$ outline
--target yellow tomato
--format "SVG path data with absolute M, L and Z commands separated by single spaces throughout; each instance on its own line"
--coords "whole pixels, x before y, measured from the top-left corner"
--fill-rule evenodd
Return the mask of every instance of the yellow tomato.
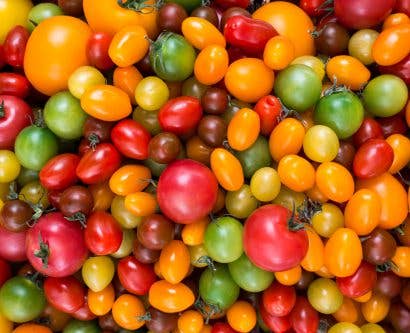
M 18 176 L 20 172 L 21 168 L 21 166 L 14 152 L 7 150 L 0 150 L 0 183 L 8 183 L 16 179 Z
M 97 256 L 88 258 L 84 263 L 82 267 L 82 277 L 87 287 L 95 292 L 99 292 L 106 288 L 111 282 L 114 276 L 114 270 L 115 272 L 114 264 L 111 258 L 107 256 Z
M 1 24 L 0 29 L 0 44 L 3 44 L 7 33 L 17 25 L 20 25 L 28 28 L 28 15 L 33 5 L 30 0 L 0 0 L 0 20 Z
M 68 80 L 68 88 L 71 94 L 76 98 L 80 99 L 87 89 L 96 85 L 101 85 L 106 83 L 106 80 L 104 76 L 99 70 L 94 67 L 88 66 L 81 66 L 74 71 L 70 76 Z
M 277 171 L 270 167 L 264 167 L 257 170 L 252 176 L 250 182 L 250 188 L 253 196 L 259 201 L 266 202 L 274 200 L 280 192 L 281 186 L 280 178 Z

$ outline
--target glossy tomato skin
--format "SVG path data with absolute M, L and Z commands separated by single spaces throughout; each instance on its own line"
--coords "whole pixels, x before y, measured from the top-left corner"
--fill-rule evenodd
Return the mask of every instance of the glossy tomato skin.
M 169 165 L 161 175 L 159 179 L 157 190 L 157 199 L 162 212 L 172 220 L 177 222 L 186 224 L 199 219 L 210 213 L 217 199 L 218 184 L 216 178 L 210 169 L 200 163 L 190 159 L 185 159 L 176 161 Z M 192 195 L 194 190 L 196 196 Z M 196 208 L 194 211 L 192 207 Z
M 27 231 L 17 232 L 12 232 L 8 230 L 2 226 L 0 226 L 0 241 L 3 245 L 0 249 L 0 257 L 8 261 L 13 262 L 21 262 L 27 259 L 25 248 L 26 239 Z
M 90 65 L 94 66 L 98 69 L 103 70 L 108 70 L 114 67 L 114 63 L 109 56 L 108 51 L 110 43 L 111 43 L 112 37 L 111 35 L 105 32 L 94 32 L 90 37 L 87 43 L 86 49 L 87 55 Z
M 283 285 L 276 281 L 275 281 L 262 293 L 262 302 L 265 309 L 270 315 L 280 317 L 288 315 L 294 307 L 296 300 L 296 294 L 295 290 L 293 286 L 287 286 Z
M 342 293 L 344 295 L 351 298 L 354 298 L 362 296 L 374 288 L 377 279 L 377 275 L 375 267 L 363 260 L 356 272 L 352 275 L 347 277 L 337 278 L 336 281 L 339 289 Z
M 236 332 L 228 323 L 218 322 L 212 326 L 212 328 L 211 333 L 236 333 Z
M 365 118 L 362 123 L 360 127 L 357 131 L 353 136 L 353 141 L 356 147 L 360 147 L 363 143 L 370 139 L 383 139 L 383 133 L 382 128 L 378 122 L 375 119 L 371 118 Z
M 0 103 L 2 103 L 0 107 L 0 149 L 9 149 L 13 148 L 15 140 L 20 131 L 24 128 L 30 125 L 33 118 L 33 114 L 31 109 L 29 105 L 22 99 L 18 97 L 9 95 L 0 95 Z
M 0 74 L 0 95 L 10 95 L 21 98 L 23 99 L 27 97 L 30 91 L 31 86 L 27 78 L 23 75 L 16 73 L 4 72 Z
M 9 279 L 12 277 L 12 273 L 10 265 L 5 259 L 1 258 L 0 259 L 0 287 Z
M 408 85 L 410 84 L 410 55 L 407 55 L 404 59 L 397 63 L 393 65 L 387 66 L 379 66 L 378 68 L 381 74 L 391 74 L 395 75 L 399 77 Z M 409 3 L 410 5 L 410 0 Z
M 57 277 L 62 277 L 74 274 L 80 269 L 87 257 L 88 251 L 84 239 L 83 231 L 79 223 L 73 222 L 66 220 L 62 214 L 58 212 L 53 212 L 42 216 L 34 226 L 27 232 L 26 249 L 26 255 L 33 267 L 38 271 L 48 276 Z M 48 256 L 47 265 L 43 264 L 42 259 L 35 254 L 40 255 L 38 251 L 40 250 L 40 237 L 46 247 L 49 251 Z
M 249 0 L 215 0 L 214 3 L 220 7 L 224 9 L 230 8 L 231 7 L 235 7 L 246 8 L 249 6 L 250 2 Z
M 280 114 L 281 114 L 282 107 L 278 98 L 272 95 L 268 95 L 261 98 L 256 104 L 254 110 L 259 115 L 260 121 L 260 128 L 261 134 L 267 136 L 271 133 L 278 123 Z
M 120 167 L 121 157 L 116 148 L 112 144 L 108 143 L 100 143 L 93 151 L 92 149 L 86 152 L 82 157 L 76 169 L 76 173 L 78 178 L 84 183 L 88 184 L 92 184 L 104 181 L 109 179 L 112 174 Z
M 326 12 L 323 7 L 323 2 L 324 4 L 325 0 L 300 0 L 299 5 L 309 16 L 314 17 L 319 17 L 326 13 Z
M 270 315 L 264 307 L 262 303 L 260 303 L 259 309 L 261 318 L 267 327 L 274 332 L 287 332 L 291 327 L 290 317 L 288 316 L 283 316 L 281 317 Z
M 19 68 L 23 67 L 24 59 L 24 55 L 27 42 L 30 35 L 29 31 L 24 27 L 18 25 L 9 31 L 3 44 L 6 63 L 14 67 Z
M 318 312 L 314 309 L 307 299 L 307 298 L 302 296 L 298 296 L 295 305 L 292 310 L 290 314 L 290 320 L 292 327 L 296 333 L 313 333 L 317 332 L 319 325 L 319 316 Z
M 282 271 L 290 269 L 298 265 L 307 253 L 308 245 L 308 239 L 305 230 L 295 231 L 289 230 L 288 224 L 291 217 L 291 211 L 280 205 L 265 205 L 254 211 L 245 222 L 244 233 L 244 249 L 246 254 L 253 263 L 263 269 L 270 271 Z

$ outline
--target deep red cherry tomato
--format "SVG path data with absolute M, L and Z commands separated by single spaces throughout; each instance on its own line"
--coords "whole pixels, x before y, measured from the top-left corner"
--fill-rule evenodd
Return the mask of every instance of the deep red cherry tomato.
M 388 171 L 393 162 L 394 157 L 394 153 L 392 147 L 383 139 L 370 139 L 363 143 L 357 151 L 354 158 L 353 163 L 353 170 L 355 175 L 359 178 L 369 178 L 374 177 L 380 175 L 385 172 Z
M 182 96 L 171 99 L 163 106 L 161 108 L 158 115 L 159 123 L 163 131 L 170 132 L 178 135 L 182 135 L 192 133 L 197 126 L 202 116 L 202 109 L 200 100 L 194 97 L 186 96 Z
M 0 287 L 10 278 L 12 277 L 12 273 L 10 265 L 5 259 L 1 258 L 0 259 Z
M 375 119 L 371 118 L 365 118 L 357 132 L 354 134 L 353 139 L 354 143 L 356 147 L 360 147 L 364 142 L 370 139 L 383 139 L 383 133 L 382 128 L 378 122 Z
M 0 44 L 0 69 L 2 69 L 6 64 L 4 52 L 4 48 L 3 45 Z
M 375 266 L 370 264 L 363 260 L 362 262 L 357 270 L 353 275 L 346 277 L 336 279 L 337 284 L 339 289 L 342 293 L 344 295 L 351 298 L 354 298 L 362 296 L 374 288 L 377 279 L 377 275 L 376 271 Z
M 191 159 L 182 159 L 171 163 L 160 176 L 157 188 L 157 200 L 162 212 L 173 221 L 186 224 L 199 220 L 210 213 L 217 199 L 218 187 L 217 179 L 210 169 L 204 165 Z
M 139 123 L 131 119 L 122 120 L 115 125 L 111 132 L 111 139 L 116 148 L 125 156 L 131 158 L 141 160 L 148 158 L 148 147 L 151 136 L 149 132 Z
M 399 113 L 393 116 L 382 118 L 378 118 L 377 120 L 381 127 L 383 132 L 384 137 L 386 138 L 393 134 L 404 134 L 407 130 L 407 126 L 405 121 L 401 113 Z
M 108 33 L 102 32 L 94 32 L 91 36 L 88 42 L 86 50 L 87 52 L 87 57 L 91 65 L 101 70 L 108 70 L 114 67 L 114 64 L 109 56 L 108 51 L 112 38 Z
M 69 153 L 65 153 L 56 156 L 51 159 L 44 165 L 39 174 L 39 178 L 41 183 L 46 189 L 51 190 L 63 190 L 70 186 L 75 184 L 77 180 L 76 169 L 80 161 L 79 156 L 74 154 Z
M 326 12 L 324 4 L 326 0 L 300 0 L 299 5 L 309 16 L 314 17 L 319 17 L 325 14 Z
M 122 242 L 123 234 L 121 227 L 111 214 L 103 211 L 97 211 L 88 216 L 87 222 L 87 226 L 84 233 L 85 242 L 89 250 L 96 255 L 105 255 L 114 253 L 118 250 Z
M 98 142 L 106 142 L 110 141 L 111 131 L 115 124 L 115 122 L 104 121 L 93 117 L 89 116 L 86 120 L 83 127 L 83 136 L 89 140 L 92 141 L 98 140 Z
M 77 167 L 76 174 L 81 181 L 86 184 L 94 184 L 108 180 L 113 173 L 119 168 L 121 161 L 120 155 L 116 148 L 111 143 L 102 143 L 97 145 L 97 147 L 86 152 L 82 157 Z
M 408 16 L 410 16 L 410 0 L 397 0 L 396 3 L 395 8 L 394 8 L 396 12 L 400 12 L 404 13 Z
M 44 282 L 44 291 L 47 301 L 54 307 L 59 310 L 63 312 L 70 313 L 74 313 L 82 307 L 84 303 L 85 294 L 85 289 L 82 283 L 73 276 L 68 276 L 59 278 L 51 277 L 47 277 Z
M 226 9 L 232 7 L 236 7 L 247 8 L 250 4 L 250 0 L 215 0 L 214 3 L 218 6 L 224 9 Z
M 212 326 L 212 328 L 211 333 L 237 333 L 228 323 L 218 322 Z
M 298 296 L 295 305 L 290 314 L 290 320 L 292 327 L 296 333 L 315 333 L 318 331 L 319 321 L 319 317 L 318 313 L 312 306 L 309 302 L 306 297 Z
M 0 149 L 12 149 L 14 145 L 14 142 L 19 132 L 24 128 L 30 125 L 33 119 L 33 115 L 32 110 L 28 104 L 23 100 L 17 97 L 9 95 L 0 95 Z
M 29 31 L 24 27 L 19 25 L 13 28 L 7 35 L 3 45 L 4 49 L 4 54 L 6 63 L 14 67 L 18 68 L 22 68 L 24 63 L 24 56 L 27 42 L 30 36 Z
M 129 256 L 120 260 L 117 267 L 117 273 L 120 281 L 123 287 L 129 292 L 138 295 L 146 295 L 148 292 L 151 286 L 157 279 L 155 272 L 152 265 L 140 263 L 134 256 Z
M 290 316 L 284 316 L 280 317 L 276 316 L 273 316 L 267 312 L 262 303 L 261 303 L 259 307 L 261 317 L 266 326 L 271 330 L 276 333 L 277 331 L 278 333 L 287 332 L 291 327 Z
M 287 286 L 283 285 L 276 281 L 274 281 L 267 289 L 263 291 L 262 298 L 262 302 L 265 309 L 270 315 L 282 317 L 288 315 L 294 307 L 296 300 L 296 294 L 295 290 L 293 286 Z
M 26 254 L 31 264 L 36 270 L 45 275 L 55 277 L 62 277 L 74 274 L 81 268 L 88 255 L 88 250 L 85 243 L 83 231 L 79 223 L 70 221 L 64 218 L 63 214 L 59 212 L 53 212 L 42 216 L 32 228 L 28 230 L 26 244 Z
M 17 232 L 12 232 L 0 225 L 0 244 L 3 244 L 0 247 L 0 257 L 8 261 L 13 262 L 19 262 L 27 260 L 26 252 L 25 248 L 27 231 Z
M 89 321 L 95 319 L 97 316 L 92 312 L 91 311 L 88 305 L 87 296 L 86 294 L 85 296 L 83 305 L 75 312 L 71 314 L 72 317 L 78 320 L 83 321 Z
M 251 261 L 256 265 L 266 270 L 273 271 L 282 271 L 290 269 L 298 265 L 307 253 L 308 245 L 308 239 L 305 230 L 292 231 L 293 224 L 296 222 L 290 210 L 280 205 L 269 205 L 265 205 L 255 210 L 248 218 L 245 223 L 244 232 L 244 250 Z
M 378 66 L 380 73 L 385 74 L 391 74 L 395 75 L 399 77 L 408 85 L 410 85 L 410 54 L 407 56 L 402 60 L 396 64 L 389 66 Z M 408 1 L 409 3 L 410 5 L 410 1 Z
M 30 91 L 31 86 L 27 78 L 21 74 L 5 72 L 0 74 L 0 95 L 10 95 L 18 97 L 23 99 L 27 97 Z
M 261 98 L 256 104 L 253 110 L 258 113 L 260 120 L 260 128 L 261 134 L 267 136 L 271 133 L 278 123 L 282 108 L 281 104 L 278 98 L 272 95 L 268 95 Z

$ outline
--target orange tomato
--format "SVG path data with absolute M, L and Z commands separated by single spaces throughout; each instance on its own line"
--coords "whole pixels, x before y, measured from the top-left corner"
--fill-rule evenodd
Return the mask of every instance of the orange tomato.
M 302 275 L 302 270 L 300 265 L 291 268 L 291 269 L 279 272 L 275 272 L 274 275 L 277 281 L 282 284 L 285 285 L 289 286 L 294 285 L 299 281 Z
M 362 247 L 360 239 L 354 231 L 348 228 L 341 228 L 336 230 L 326 243 L 324 253 L 325 264 L 331 274 L 335 275 L 337 277 L 346 277 L 354 274 L 360 265 L 363 257 Z
M 293 190 L 297 192 L 303 192 L 308 190 L 314 186 L 315 182 L 315 171 L 311 163 L 307 160 L 297 155 L 291 154 L 283 157 L 279 162 L 277 171 L 282 184 Z
M 226 43 L 225 39 L 223 35 L 212 23 L 205 19 L 200 17 L 187 17 L 182 23 L 181 29 L 184 36 L 191 45 L 200 50 L 201 50 L 208 46 L 213 45 L 218 45 L 225 48 Z
M 98 316 L 102 316 L 106 314 L 110 311 L 113 306 L 115 299 L 115 293 L 114 288 L 111 283 L 105 288 L 99 292 L 95 292 L 90 289 L 88 291 L 88 295 L 87 300 L 89 308 L 91 312 Z
M 209 217 L 205 216 L 207 217 L 202 218 L 199 220 L 189 224 L 184 225 L 184 226 L 181 233 L 181 237 L 184 243 L 185 244 L 189 246 L 196 246 L 202 244 L 203 242 L 206 229 L 210 221 Z
M 395 254 L 391 259 L 391 260 L 394 265 L 392 265 L 392 269 L 395 274 L 401 277 L 409 278 L 410 276 L 410 247 L 404 246 L 400 246 L 396 248 L 396 250 Z
M 349 298 L 344 296 L 343 298 L 343 302 L 340 308 L 334 313 L 331 315 L 339 322 L 346 322 L 355 323 L 360 319 L 361 313 L 360 306 L 358 303 L 353 300 Z
M 382 66 L 388 66 L 393 65 L 399 62 L 405 58 L 410 52 L 410 23 L 393 26 L 382 31 L 375 41 L 372 47 L 372 55 L 376 63 Z
M 295 56 L 298 57 L 304 55 L 314 55 L 315 53 L 314 39 L 311 33 L 314 29 L 313 23 L 308 15 L 299 7 L 291 3 L 283 1 L 275 1 L 264 5 L 253 13 L 253 18 L 260 19 L 269 23 L 277 30 L 279 34 L 288 37 L 292 42 L 295 48 Z
M 0 314 L 0 328 L 2 333 L 12 333 L 13 327 L 13 322 L 8 319 L 1 313 Z
M 127 117 L 131 114 L 132 110 L 130 99 L 126 92 L 112 85 L 98 85 L 90 88 L 83 94 L 80 100 L 82 109 L 88 114 L 98 119 L 106 121 L 117 121 Z
M 212 326 L 210 325 L 204 325 L 201 331 L 199 332 L 202 333 L 211 333 L 212 331 Z
M 145 319 L 143 318 L 146 312 L 143 304 L 141 300 L 136 296 L 128 294 L 123 294 L 116 299 L 113 305 L 112 310 L 112 315 L 114 320 L 119 326 L 128 330 L 135 330 L 141 327 L 145 324 Z
M 216 148 L 211 152 L 210 160 L 211 168 L 215 175 L 219 183 L 225 190 L 230 191 L 236 191 L 243 185 L 244 181 L 244 176 L 242 167 L 238 159 L 231 153 L 227 150 L 223 148 Z
M 245 301 L 237 301 L 228 309 L 226 314 L 227 320 L 229 324 L 234 330 L 238 332 L 245 333 L 250 332 L 255 326 L 257 322 L 257 315 L 255 310 L 251 304 Z
M 314 273 L 321 277 L 326 278 L 332 278 L 336 277 L 332 274 L 330 272 L 326 266 L 324 266 L 326 265 L 322 266 L 320 270 L 319 270 Z
M 304 258 L 300 264 L 306 271 L 314 272 L 319 270 L 323 267 L 324 263 L 324 245 L 320 237 L 314 230 L 309 227 L 308 226 L 305 230 L 307 234 L 308 238 L 309 244 L 308 250 Z
M 18 326 L 11 332 L 14 333 L 52 333 L 52 331 L 49 327 L 37 324 L 31 323 L 26 323 Z
M 317 168 L 316 173 L 316 183 L 320 191 L 327 197 L 331 200 L 341 203 L 346 201 L 350 199 L 354 192 L 354 181 L 352 176 L 350 172 L 343 166 L 335 162 L 324 162 Z
M 255 58 L 244 58 L 235 61 L 229 65 L 229 66 L 224 78 L 225 85 L 229 92 L 236 98 L 242 101 L 252 103 L 256 102 L 262 97 L 267 95 L 272 91 L 274 82 L 274 72 L 268 67 L 265 64 L 262 60 Z
M 89 26 L 84 22 L 77 18 L 69 16 L 55 16 L 41 22 L 33 31 L 27 43 L 24 59 L 24 70 L 26 76 L 34 87 L 44 94 L 50 96 L 62 90 L 67 90 L 69 77 L 78 67 L 88 65 L 88 60 L 86 54 L 86 46 L 89 38 L 92 32 Z
M 270 68 L 274 70 L 281 70 L 285 68 L 294 60 L 295 56 L 295 47 L 292 41 L 288 37 L 284 36 L 275 36 L 270 39 L 265 46 L 263 55 L 263 59 L 266 65 Z
M 410 23 L 410 18 L 404 13 L 395 13 L 390 15 L 384 20 L 382 29 L 384 30 L 391 27 L 403 24 L 407 24 Z
M 392 229 L 400 225 L 404 221 L 407 216 L 409 208 L 408 209 L 407 193 L 401 183 L 389 173 L 385 173 L 381 175 L 367 179 L 358 180 L 356 184 L 358 190 L 364 188 L 372 190 L 378 194 L 381 200 L 381 212 L 379 224 L 379 227 L 386 229 Z
M 100 183 L 94 184 L 93 184 L 88 187 L 93 197 L 94 204 L 93 209 L 93 211 L 100 210 L 107 210 L 110 208 L 113 198 L 114 200 L 115 195 L 110 189 L 108 181 Z
M 410 100 L 409 100 L 406 105 L 405 110 L 405 115 L 407 126 L 409 126 L 410 128 Z
M 149 168 L 142 165 L 126 165 L 119 168 L 111 177 L 109 181 L 109 184 L 111 191 L 118 195 L 124 196 L 132 193 L 141 191 L 148 186 L 151 178 L 151 172 Z
M 394 153 L 394 157 L 393 162 L 389 170 L 389 172 L 393 174 L 398 172 L 410 162 L 410 139 L 405 136 L 401 134 L 393 134 L 386 138 L 386 142 L 392 147 Z
M 227 129 L 227 136 L 228 142 L 231 147 L 236 150 L 241 151 L 248 149 L 255 142 L 259 135 L 260 131 L 260 121 L 258 113 L 248 108 L 243 108 L 237 111 L 229 123 Z
M 178 319 L 177 326 L 180 332 L 183 333 L 200 333 L 204 325 L 204 320 L 202 316 L 198 311 L 193 310 L 190 310 L 183 312 Z
M 113 77 L 113 82 L 114 86 L 124 91 L 129 97 L 132 103 L 132 104 L 136 105 L 135 95 L 135 91 L 138 84 L 143 78 L 142 74 L 138 70 L 135 66 L 130 66 L 128 67 L 118 67 L 114 70 Z
M 150 193 L 144 192 L 137 192 L 126 195 L 124 203 L 126 209 L 136 216 L 141 216 L 141 217 L 150 215 L 156 212 L 158 206 L 157 204 L 156 195 Z
M 273 159 L 278 162 L 285 156 L 291 154 L 297 154 L 300 150 L 302 148 L 304 135 L 305 135 L 305 129 L 302 123 L 298 120 L 294 118 L 285 118 L 274 128 L 270 135 L 269 141 L 269 145 L 270 153 Z
M 187 275 L 189 271 L 190 267 L 190 253 L 188 248 L 182 241 L 178 240 L 171 240 L 161 251 L 159 262 L 159 267 L 162 275 L 165 280 L 173 284 L 180 283 Z
M 386 296 L 376 293 L 374 293 L 368 301 L 361 304 L 361 310 L 365 320 L 370 323 L 377 323 L 383 320 L 387 315 L 389 311 L 390 307 L 390 299 Z
M 149 291 L 148 300 L 151 305 L 155 308 L 166 313 L 177 313 L 185 310 L 191 306 L 195 302 L 195 297 L 191 289 L 182 283 L 172 284 L 164 280 L 161 280 L 154 283 L 151 287 Z
M 229 57 L 227 52 L 225 48 L 219 45 L 209 45 L 201 50 L 197 57 L 195 61 L 194 68 L 194 72 L 195 76 L 200 83 L 207 85 L 212 85 L 218 82 L 223 79 L 228 69 L 229 63 Z
M 370 291 L 363 295 L 358 297 L 354 298 L 355 301 L 360 303 L 364 303 L 370 300 L 373 294 L 372 290 L 370 290 Z
M 380 219 L 382 203 L 381 203 L 379 195 L 374 191 L 366 189 L 361 189 L 354 193 L 354 194 L 350 199 L 347 204 L 344 211 L 345 221 L 345 226 L 355 231 L 359 236 L 368 235 L 377 227 Z
M 344 55 L 334 57 L 329 60 L 326 66 L 326 73 L 328 77 L 332 82 L 336 82 L 338 84 L 345 85 L 353 90 L 359 90 L 367 83 L 370 78 L 371 73 L 364 64 L 352 56 Z

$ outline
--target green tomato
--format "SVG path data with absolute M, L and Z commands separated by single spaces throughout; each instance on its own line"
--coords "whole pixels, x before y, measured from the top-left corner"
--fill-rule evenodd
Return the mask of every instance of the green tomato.
M 22 187 L 27 184 L 31 182 L 39 179 L 39 171 L 29 169 L 22 167 L 19 174 L 17 180 L 19 186 Z
M 158 118 L 158 114 L 159 110 L 153 111 L 149 111 L 145 110 L 140 107 L 138 107 L 134 109 L 132 116 L 133 120 L 137 121 L 138 122 L 148 130 L 152 136 L 154 136 L 162 131 L 159 122 Z
M 339 148 L 339 140 L 335 132 L 329 127 L 321 125 L 315 125 L 309 128 L 304 137 L 303 142 L 303 146 L 304 152 L 307 157 L 313 161 L 322 163 L 331 161 L 337 156 Z
M 271 165 L 272 160 L 269 149 L 269 144 L 266 138 L 262 136 L 259 136 L 252 146 L 245 150 L 237 152 L 235 154 L 242 166 L 245 178 L 251 178 L 254 173 L 259 169 L 263 167 L 267 167 Z
M 294 64 L 281 71 L 275 80 L 274 89 L 276 96 L 281 99 L 282 103 L 287 107 L 298 112 L 303 112 L 315 105 L 319 99 L 321 94 L 322 86 L 321 80 L 313 69 L 305 65 L 298 64 Z
M 363 99 L 366 110 L 376 116 L 383 117 L 387 117 L 392 116 L 400 112 L 406 104 L 408 97 L 408 90 L 406 85 L 402 79 L 394 75 L 380 75 L 369 82 L 365 88 L 363 94 Z
M 171 3 L 176 3 L 180 5 L 185 8 L 188 13 L 195 9 L 196 8 L 201 6 L 203 2 L 202 0 L 167 0 L 164 2 Z
M 328 331 L 328 333 L 362 333 L 361 329 L 356 325 L 352 323 L 346 322 L 339 322 L 331 327 Z
M 0 150 L 0 183 L 8 183 L 13 181 L 18 177 L 21 170 L 21 166 L 18 158 L 15 153 L 9 150 Z
M 260 292 L 268 288 L 274 279 L 274 273 L 264 270 L 254 265 L 248 258 L 246 254 L 242 254 L 242 256 L 235 261 L 228 264 L 229 271 L 233 279 L 239 286 L 241 288 L 249 292 Z
M 152 45 L 149 56 L 151 65 L 154 71 L 161 79 L 173 82 L 182 81 L 188 78 L 193 72 L 196 55 L 194 48 L 187 42 L 183 36 L 172 32 L 163 32 Z
M 250 186 L 245 183 L 239 190 L 235 191 L 228 191 L 225 198 L 225 203 L 226 209 L 228 213 L 236 218 L 246 218 L 258 207 L 259 203 L 257 199 L 252 194 Z
M 84 281 L 88 288 L 95 292 L 101 291 L 108 286 L 111 282 L 114 276 L 115 270 L 114 264 L 111 258 L 107 256 L 97 256 L 88 258 L 84 263 L 82 267 L 82 276 Z
M 119 249 L 115 252 L 111 254 L 112 257 L 117 258 L 123 258 L 131 254 L 133 250 L 133 244 L 136 234 L 134 230 L 132 229 L 124 229 L 123 232 L 123 238 Z
M 337 286 L 336 282 L 330 279 L 326 278 L 320 278 L 315 280 L 309 285 L 307 293 L 308 299 L 311 305 L 319 312 L 325 314 L 331 314 L 336 312 L 341 306 L 343 302 L 343 296 Z
M 18 134 L 15 143 L 15 153 L 21 165 L 26 168 L 38 171 L 46 164 L 48 160 L 58 154 L 58 141 L 56 136 L 48 128 L 44 128 L 33 125 L 30 126 L 25 128 Z
M 115 196 L 111 204 L 111 212 L 112 216 L 116 219 L 121 226 L 122 228 L 129 229 L 133 229 L 137 227 L 141 223 L 142 217 L 136 216 L 127 210 L 125 207 L 124 200 L 125 202 L 125 197 L 121 196 Z
M 31 8 L 29 13 L 28 16 L 28 23 L 27 28 L 31 31 L 40 23 L 46 19 L 50 18 L 51 17 L 60 15 L 64 15 L 63 11 L 62 10 L 58 5 L 50 3 L 41 3 Z
M 164 81 L 157 77 L 153 76 L 148 76 L 141 80 L 138 84 L 135 91 L 135 98 L 138 105 L 142 108 L 148 111 L 153 111 L 158 110 L 168 101 L 170 93 L 168 87 Z
M 379 325 L 377 324 L 372 323 L 368 323 L 360 327 L 362 333 L 385 333 L 384 329 Z
M 44 119 L 47 126 L 54 134 L 61 138 L 69 140 L 77 139 L 81 138 L 84 124 L 87 118 L 87 114 L 81 109 L 80 101 L 67 91 L 63 92 L 60 92 L 52 96 L 47 102 L 44 109 Z
M 183 82 L 181 89 L 181 94 L 184 96 L 189 96 L 197 98 L 200 100 L 204 94 L 208 87 L 197 80 L 195 76 L 192 76 Z
M 147 159 L 143 161 L 143 163 L 146 166 L 150 169 L 153 176 L 158 177 L 160 176 L 167 166 L 167 164 L 165 164 L 159 163 L 150 158 Z
M 236 260 L 243 254 L 243 243 L 242 238 L 243 230 L 243 226 L 237 219 L 230 217 L 221 217 L 218 218 L 207 226 L 204 237 L 204 246 L 210 257 L 214 260 L 221 263 L 228 263 Z
M 221 311 L 227 309 L 236 301 L 239 296 L 240 289 L 239 287 L 232 278 L 226 265 L 216 264 L 214 269 L 209 267 L 202 272 L 199 282 L 199 294 L 204 301 L 209 304 L 218 306 Z
M 73 318 L 66 326 L 63 331 L 63 333 L 101 333 L 101 330 L 99 326 L 96 321 L 82 321 L 74 319 Z
M 43 291 L 32 281 L 27 278 L 20 276 L 15 276 L 4 283 L 4 284 L 0 290 L 0 312 L 9 320 L 17 323 L 21 323 L 33 320 L 39 316 L 43 311 L 46 304 L 46 300 Z
M 345 139 L 353 135 L 359 128 L 363 120 L 364 114 L 363 106 L 359 98 L 353 93 L 349 91 L 342 91 L 329 94 L 322 97 L 317 104 L 314 113 L 314 120 L 316 124 L 324 125 L 329 127 L 335 132 L 339 139 Z
M 278 172 L 274 169 L 270 167 L 264 167 L 257 170 L 253 175 L 250 182 L 250 187 L 252 195 L 259 201 L 267 202 L 271 201 L 275 199 L 279 193 L 281 189 L 281 183 L 280 178 Z

